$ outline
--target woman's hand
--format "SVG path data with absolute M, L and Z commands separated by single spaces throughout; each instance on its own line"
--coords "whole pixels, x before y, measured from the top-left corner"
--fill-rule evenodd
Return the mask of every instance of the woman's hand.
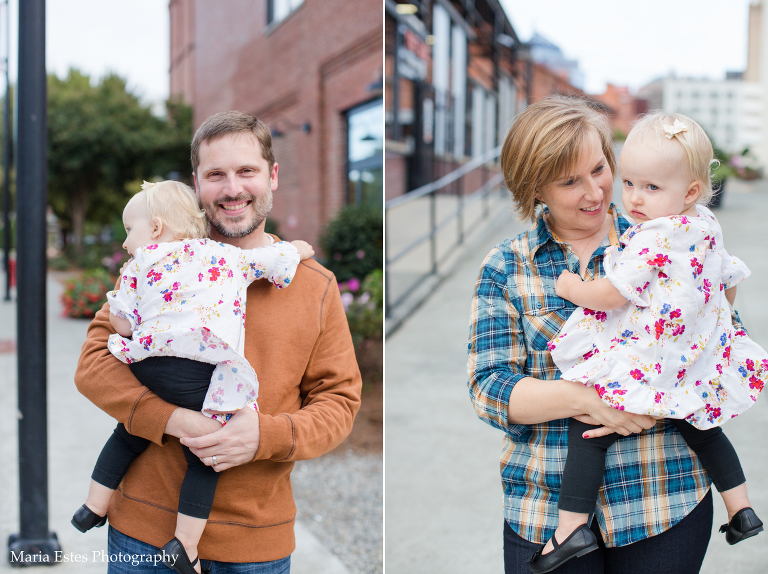
M 555 288 L 556 294 L 560 297 L 567 300 L 571 300 L 570 296 L 572 286 L 582 282 L 582 280 L 580 276 L 571 272 L 568 270 L 563 270 L 558 278 Z
M 591 430 L 584 434 L 584 438 L 593 438 L 607 435 L 615 432 L 624 436 L 652 428 L 656 424 L 656 420 L 651 416 L 632 413 L 612 408 L 604 404 L 595 390 L 588 388 L 592 395 L 588 403 L 586 414 L 573 417 L 584 423 L 592 425 L 602 425 L 601 427 Z

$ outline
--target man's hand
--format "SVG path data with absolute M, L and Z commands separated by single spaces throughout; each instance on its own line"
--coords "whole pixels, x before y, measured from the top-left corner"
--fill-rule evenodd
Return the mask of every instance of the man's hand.
M 172 413 L 166 425 L 164 433 L 179 438 L 198 437 L 210 434 L 220 429 L 222 424 L 206 416 L 200 412 L 178 407 Z
M 563 270 L 558 278 L 555 288 L 556 294 L 560 297 L 567 300 L 571 300 L 570 293 L 571 295 L 571 289 L 574 284 L 581 283 L 583 279 L 578 275 L 573 273 L 568 270 Z
M 308 259 L 314 255 L 314 250 L 312 246 L 306 242 L 301 240 L 295 240 L 290 243 L 297 249 L 301 260 Z
M 200 458 L 205 465 L 211 466 L 218 472 L 252 461 L 260 443 L 260 434 L 258 414 L 253 408 L 246 407 L 241 409 L 221 428 L 209 434 L 195 438 L 182 438 L 181 443 L 190 448 L 191 452 Z M 212 464 L 214 454 L 216 458 L 216 465 Z

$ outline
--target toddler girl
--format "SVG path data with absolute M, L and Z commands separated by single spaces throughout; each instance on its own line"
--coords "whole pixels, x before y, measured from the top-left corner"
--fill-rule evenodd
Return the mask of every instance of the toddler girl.
M 622 234 L 623 251 L 607 250 L 603 258 L 606 277 L 584 283 L 579 276 L 564 270 L 558 280 L 555 294 L 583 308 L 575 310 L 549 348 L 563 379 L 593 385 L 605 404 L 621 410 L 667 419 L 663 424 L 674 424 L 705 467 L 726 504 L 729 523 L 720 527 L 730 545 L 764 530 L 750 505 L 738 456 L 719 426 L 753 405 L 768 376 L 768 354 L 732 323 L 730 307 L 735 297 L 736 285 L 750 274 L 744 263 L 724 250 L 720 225 L 705 205 L 711 198 L 710 168 L 713 155 L 712 145 L 700 126 L 684 115 L 655 112 L 644 116 L 630 132 L 619 159 L 625 209 L 637 224 Z M 558 505 L 559 523 L 553 538 L 531 558 L 531 572 L 549 572 L 574 556 L 580 556 L 597 548 L 596 538 L 587 525 L 589 514 L 593 513 L 604 470 L 606 450 L 618 437 L 572 418 L 569 422 L 568 451 Z
M 123 246 L 132 257 L 123 270 L 119 289 L 108 294 L 110 321 L 117 333 L 109 338 L 109 350 L 122 361 L 129 364 L 134 375 L 161 398 L 180 407 L 201 411 L 223 424 L 240 408 L 257 409 L 258 382 L 254 371 L 243 355 L 246 290 L 251 281 L 265 277 L 278 288 L 288 287 L 299 262 L 314 255 L 311 247 L 304 241 L 279 242 L 266 247 L 245 250 L 206 239 L 206 221 L 191 188 L 179 182 L 167 181 L 156 184 L 145 184 L 124 208 L 123 219 L 127 237 Z M 175 536 L 163 549 L 162 556 L 169 566 L 182 573 L 200 572 L 196 549 L 210 512 L 219 474 L 184 447 L 188 469 L 181 487 Z M 72 524 L 83 532 L 105 523 L 109 500 L 133 461 L 150 444 L 148 440 L 129 434 L 120 422 L 100 454 L 94 470 L 86 502 L 73 517 Z

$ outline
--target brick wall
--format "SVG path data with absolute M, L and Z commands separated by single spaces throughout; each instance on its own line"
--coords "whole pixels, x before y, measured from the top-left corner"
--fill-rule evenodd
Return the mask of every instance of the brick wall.
M 281 236 L 286 239 L 302 238 L 315 243 L 323 227 L 346 201 L 346 110 L 381 96 L 381 90 L 370 87 L 381 79 L 383 72 L 383 6 L 380 0 L 307 0 L 283 21 L 267 26 L 267 2 L 248 0 L 173 0 L 194 3 L 194 90 L 185 92 L 185 98 L 195 106 L 195 126 L 217 111 L 236 109 L 252 113 L 283 134 L 272 142 L 279 167 L 278 183 L 272 216 L 278 222 Z M 171 26 L 175 27 L 173 1 L 171 7 Z M 308 133 L 301 128 L 309 124 Z

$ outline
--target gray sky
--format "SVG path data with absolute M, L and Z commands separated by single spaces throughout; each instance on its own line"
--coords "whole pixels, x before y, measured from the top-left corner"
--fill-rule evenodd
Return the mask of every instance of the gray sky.
M 169 23 L 168 0 L 46 0 L 46 62 L 48 71 L 63 77 L 70 67 L 76 67 L 96 80 L 112 70 L 127 79 L 129 88 L 146 103 L 156 103 L 167 99 L 169 88 Z M 15 79 L 18 59 L 18 41 L 16 26 L 19 0 L 11 0 L 11 15 L 13 22 L 11 38 L 11 74 Z M 0 53 L 5 51 L 5 22 L 2 26 Z
M 680 76 L 707 77 L 711 79 L 723 79 L 726 70 L 743 70 L 746 66 L 748 8 L 750 0 L 645 0 L 641 2 L 626 0 L 500 0 L 521 41 L 528 41 L 535 30 L 560 47 L 568 59 L 577 59 L 585 76 L 585 90 L 589 93 L 603 93 L 606 82 L 628 86 L 634 90 L 656 78 L 674 71 Z
M 588 93 L 601 93 L 607 81 L 635 89 L 673 70 L 679 75 L 721 79 L 726 70 L 743 70 L 746 64 L 747 20 L 749 0 L 645 0 L 641 2 L 626 0 L 501 0 L 519 36 L 526 42 L 535 30 L 561 47 L 568 59 L 578 59 L 585 76 L 585 88 Z M 169 41 L 168 0 L 47 0 L 47 69 L 63 76 L 71 65 L 98 78 L 111 69 L 129 80 L 129 86 L 148 103 L 165 100 L 168 93 Z M 11 72 L 15 77 L 17 40 L 13 30 Z M 13 19 L 18 16 L 18 0 L 11 0 Z

